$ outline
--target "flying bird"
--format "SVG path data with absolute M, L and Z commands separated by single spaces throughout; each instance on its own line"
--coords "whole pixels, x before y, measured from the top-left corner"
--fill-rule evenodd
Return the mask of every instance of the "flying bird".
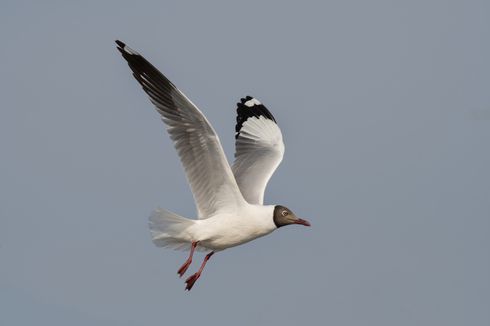
M 263 205 L 264 191 L 270 178 L 282 160 L 284 153 L 283 137 L 274 117 L 266 107 L 257 99 L 249 96 L 241 99 L 237 106 L 237 112 L 235 142 L 236 147 L 234 163 L 230 168 L 217 134 L 202 112 L 167 78 L 142 56 L 117 39 L 117 48 L 127 62 L 135 78 L 149 97 L 162 119 L 178 153 L 194 198 L 197 209 L 197 219 L 189 219 L 163 209 L 157 209 L 151 215 L 149 224 L 153 242 L 156 246 L 190 251 L 188 258 L 178 271 L 181 278 L 191 264 L 195 250 L 208 252 L 197 272 L 186 279 L 186 290 L 190 290 L 200 276 L 207 262 L 214 253 L 232 247 L 237 246 L 266 235 L 283 226 L 294 224 L 311 226 L 307 220 L 299 218 L 287 207 L 280 205 Z

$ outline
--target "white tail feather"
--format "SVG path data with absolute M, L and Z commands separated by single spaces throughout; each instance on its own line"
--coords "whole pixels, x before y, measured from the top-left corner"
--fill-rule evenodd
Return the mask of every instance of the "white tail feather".
M 164 247 L 176 250 L 189 250 L 192 241 L 192 238 L 189 232 L 189 228 L 195 223 L 195 221 L 181 216 L 164 209 L 159 208 L 152 212 L 149 221 L 149 225 L 153 243 L 159 247 Z

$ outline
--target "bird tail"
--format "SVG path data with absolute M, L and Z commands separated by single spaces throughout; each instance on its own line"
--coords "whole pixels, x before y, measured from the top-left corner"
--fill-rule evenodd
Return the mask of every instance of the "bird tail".
M 164 247 L 177 250 L 184 250 L 189 249 L 192 241 L 192 238 L 189 232 L 189 228 L 195 223 L 195 221 L 181 216 L 164 209 L 159 208 L 153 211 L 149 219 L 149 226 L 151 233 L 153 243 L 158 247 Z

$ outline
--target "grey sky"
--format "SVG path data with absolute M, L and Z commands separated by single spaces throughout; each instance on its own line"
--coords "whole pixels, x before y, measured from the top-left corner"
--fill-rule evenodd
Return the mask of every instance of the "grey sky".
M 0 5 L 0 111 L 0 325 L 171 325 L 175 323 L 209 325 L 489 325 L 490 321 L 490 64 L 490 3 L 486 1 L 341 1 L 292 3 L 253 1 L 242 2 L 94 1 L 3 1 Z M 202 109 L 220 135 L 229 160 L 233 156 L 235 102 L 247 93 L 260 99 L 275 115 L 283 131 L 286 147 L 285 159 L 270 182 L 265 202 L 284 204 L 313 223 L 313 228 L 288 227 L 258 241 L 216 254 L 190 294 L 175 273 L 187 254 L 157 249 L 150 240 L 146 216 L 159 205 L 188 217 L 195 214 L 192 197 L 176 154 L 157 115 L 114 46 L 117 37 L 147 57 Z

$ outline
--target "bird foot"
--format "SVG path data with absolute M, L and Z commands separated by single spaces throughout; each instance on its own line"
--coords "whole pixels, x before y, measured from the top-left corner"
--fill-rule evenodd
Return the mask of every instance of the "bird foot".
M 192 275 L 185 281 L 186 285 L 185 291 L 186 290 L 190 291 L 192 288 L 194 284 L 198 279 L 200 277 L 200 273 L 198 272 Z
M 182 277 L 185 273 L 189 267 L 192 262 L 192 260 L 187 260 L 179 269 L 178 271 L 179 277 Z

